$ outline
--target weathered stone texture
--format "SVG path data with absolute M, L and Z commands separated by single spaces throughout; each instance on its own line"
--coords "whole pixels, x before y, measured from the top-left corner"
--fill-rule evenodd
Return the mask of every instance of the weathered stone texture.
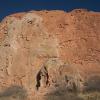
M 100 77 L 100 13 L 98 12 L 94 12 L 90 11 L 90 12 L 81 9 L 77 9 L 70 12 L 58 11 L 32 11 L 24 13 L 21 13 L 10 15 L 3 19 L 0 24 L 0 93 L 6 89 L 12 86 L 25 88 L 29 97 L 33 98 L 34 95 L 39 93 L 39 95 L 41 94 L 45 94 L 58 89 L 63 89 L 71 91 L 81 91 L 88 87 L 83 84 L 93 77 Z M 20 99 L 20 100 L 24 100 L 25 98 L 24 99 Z M 97 83 L 98 84 L 99 80 Z

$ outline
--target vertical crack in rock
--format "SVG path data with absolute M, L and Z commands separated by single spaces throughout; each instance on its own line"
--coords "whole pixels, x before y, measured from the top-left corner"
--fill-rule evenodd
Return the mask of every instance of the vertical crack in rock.
M 6 57 L 6 71 L 7 75 L 9 75 L 8 71 L 9 61 L 8 57 Z
M 39 90 L 40 87 L 46 87 L 49 83 L 49 77 L 48 72 L 46 67 L 45 66 L 41 68 L 36 77 L 37 84 L 36 85 L 37 90 Z

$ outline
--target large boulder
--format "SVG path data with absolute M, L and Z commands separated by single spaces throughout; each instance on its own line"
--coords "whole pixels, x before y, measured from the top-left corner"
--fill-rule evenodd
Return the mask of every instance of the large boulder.
M 8 16 L 3 19 L 0 24 L 0 96 L 2 97 L 11 86 L 14 90 L 20 87 L 22 91 L 26 91 L 27 97 L 31 99 L 36 95 L 44 95 L 51 92 L 59 90 L 64 91 L 76 92 L 81 91 L 88 90 L 88 87 L 94 88 L 93 84 L 98 84 L 99 81 L 91 81 L 94 80 L 90 77 L 98 76 L 97 80 L 100 79 L 100 23 L 100 12 L 94 12 L 81 9 L 77 9 L 70 12 L 58 11 L 57 10 L 51 11 L 32 11 L 14 14 Z M 88 82 L 94 82 L 92 85 Z M 20 98 L 19 98 L 21 100 L 25 100 Z

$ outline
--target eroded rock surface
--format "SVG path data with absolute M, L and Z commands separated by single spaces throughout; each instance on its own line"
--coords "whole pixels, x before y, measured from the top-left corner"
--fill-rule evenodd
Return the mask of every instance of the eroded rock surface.
M 24 13 L 21 13 L 10 15 L 3 19 L 0 24 L 0 96 L 1 96 L 0 100 L 3 100 L 2 93 L 11 87 L 19 87 L 23 90 L 27 91 L 27 98 L 22 96 L 24 98 L 14 98 L 9 100 L 22 100 L 27 99 L 33 100 L 34 96 L 43 95 L 59 90 L 75 92 L 79 91 L 91 90 L 92 88 L 97 90 L 97 84 L 100 91 L 99 82 L 100 84 L 100 12 L 94 12 L 81 9 L 77 9 L 70 12 L 58 11 L 32 11 Z M 96 79 L 97 76 L 97 81 L 94 82 Z

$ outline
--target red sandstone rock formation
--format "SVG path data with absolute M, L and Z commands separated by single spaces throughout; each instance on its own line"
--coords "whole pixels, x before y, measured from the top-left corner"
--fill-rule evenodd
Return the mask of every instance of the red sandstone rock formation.
M 22 86 L 25 90 L 24 90 L 20 92 L 27 91 L 28 98 L 33 98 L 34 96 L 42 93 L 43 94 L 49 93 L 53 91 L 55 91 L 60 88 L 65 89 L 71 91 L 81 91 L 90 86 L 90 88 L 98 88 L 100 91 L 100 86 L 98 86 L 100 79 L 100 14 L 99 12 L 95 12 L 79 9 L 77 9 L 70 12 L 58 11 L 57 10 L 53 11 L 32 11 L 24 13 L 19 13 L 8 16 L 1 21 L 0 26 L 0 91 L 1 95 L 8 94 L 4 91 L 8 88 L 8 91 L 12 89 L 8 87 L 13 87 L 15 89 L 21 90 Z M 96 79 L 99 80 L 94 82 L 92 80 Z M 88 83 L 88 85 L 83 85 L 86 83 Z M 26 96 L 24 99 L 19 99 L 21 100 L 25 100 Z M 91 81 L 90 85 L 89 81 Z M 93 87 L 91 84 L 93 83 Z M 95 82 L 95 87 L 94 85 Z

